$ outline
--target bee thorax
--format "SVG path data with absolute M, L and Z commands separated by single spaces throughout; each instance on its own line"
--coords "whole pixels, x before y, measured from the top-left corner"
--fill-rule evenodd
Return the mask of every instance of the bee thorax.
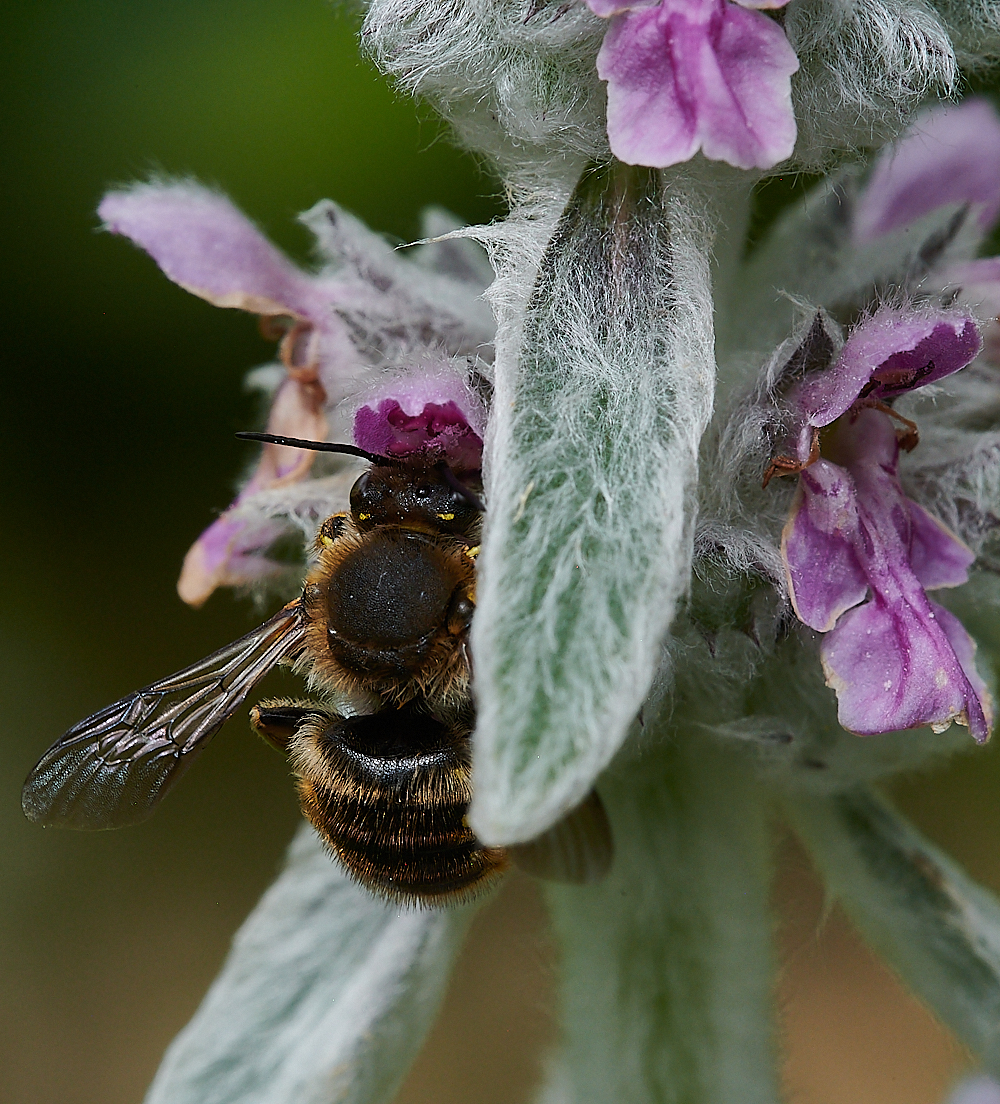
M 420 689 L 449 694 L 468 674 L 456 639 L 467 631 L 474 609 L 475 565 L 465 554 L 466 544 L 451 537 L 386 526 L 335 543 L 323 552 L 304 592 L 309 644 L 309 668 L 319 684 L 341 689 L 372 689 L 395 700 L 404 700 Z
M 432 541 L 419 535 L 398 531 L 371 537 L 366 546 L 345 557 L 331 579 L 327 594 L 329 629 L 337 636 L 359 643 L 370 643 L 379 648 L 410 645 L 433 633 L 444 622 L 457 580 L 447 568 L 447 559 Z

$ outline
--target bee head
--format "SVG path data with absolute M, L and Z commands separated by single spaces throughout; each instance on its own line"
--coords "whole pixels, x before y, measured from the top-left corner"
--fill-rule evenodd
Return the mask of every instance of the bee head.
M 431 532 L 443 532 L 456 535 L 466 534 L 479 517 L 481 505 L 475 495 L 465 488 L 446 465 L 412 461 L 404 466 L 375 465 L 358 479 L 351 491 L 350 504 L 354 519 L 360 529 L 366 531 L 380 525 L 395 525 Z
M 355 521 L 363 532 L 385 524 L 432 532 L 443 532 L 456 535 L 466 535 L 485 508 L 474 491 L 461 482 L 445 460 L 423 454 L 400 457 L 376 455 L 352 445 L 310 441 L 258 432 L 240 432 L 236 436 L 241 439 L 358 456 L 369 461 L 373 467 L 357 480 L 350 494 L 351 510 Z

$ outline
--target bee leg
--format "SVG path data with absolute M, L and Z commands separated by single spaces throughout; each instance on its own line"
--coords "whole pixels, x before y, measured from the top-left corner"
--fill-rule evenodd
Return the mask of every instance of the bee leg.
M 473 615 L 475 611 L 475 605 L 471 598 L 468 594 L 458 591 L 452 599 L 449 609 L 446 623 L 448 632 L 454 636 L 465 634 L 471 625 Z
M 316 544 L 317 549 L 330 548 L 343 534 L 347 525 L 348 513 L 339 513 L 330 516 L 324 520 L 317 533 Z
M 259 703 L 253 706 L 250 713 L 250 723 L 255 732 L 282 753 L 286 753 L 289 745 L 303 721 L 310 716 L 327 716 L 327 712 L 320 706 L 308 701 L 287 699 L 271 699 Z

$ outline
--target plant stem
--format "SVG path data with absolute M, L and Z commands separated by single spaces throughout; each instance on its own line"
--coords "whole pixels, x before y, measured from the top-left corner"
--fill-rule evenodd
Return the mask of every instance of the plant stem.
M 616 860 L 607 881 L 589 888 L 553 887 L 548 892 L 555 930 L 562 949 L 561 999 L 564 1028 L 563 1049 L 554 1067 L 547 1100 L 578 1104 L 774 1104 L 777 1098 L 772 1007 L 773 964 L 768 906 L 769 847 L 764 794 L 743 755 L 699 738 L 683 735 L 610 770 L 602 789 L 615 832 Z

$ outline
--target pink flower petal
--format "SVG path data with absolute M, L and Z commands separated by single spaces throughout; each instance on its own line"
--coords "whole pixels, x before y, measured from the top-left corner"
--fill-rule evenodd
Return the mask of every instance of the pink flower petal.
M 486 416 L 485 409 L 462 375 L 447 364 L 438 365 L 430 364 L 412 369 L 405 374 L 390 376 L 365 396 L 355 415 L 354 434 L 355 443 L 368 451 L 384 455 L 402 455 L 423 451 L 442 454 L 455 472 L 473 472 L 481 469 Z
M 407 414 L 395 399 L 385 399 L 375 408 L 364 406 L 355 414 L 354 439 L 360 446 L 378 454 L 401 456 L 421 452 L 443 454 L 454 471 L 478 471 L 482 465 L 482 439 L 471 429 L 462 412 L 453 401 L 442 404 L 426 403 L 417 414 Z
M 946 627 L 961 647 L 972 642 L 955 618 L 928 600 L 919 586 L 909 594 L 888 595 L 876 592 L 868 603 L 847 612 L 822 642 L 821 655 L 828 684 L 837 691 L 839 721 L 845 728 L 862 736 L 926 726 L 945 729 L 953 720 L 968 725 L 976 741 L 983 742 L 989 735 L 989 724 L 976 688 L 971 684 Z
M 179 595 L 184 602 L 195 608 L 201 607 L 217 587 L 250 585 L 273 576 L 281 570 L 280 565 L 258 553 L 272 544 L 284 531 L 284 527 L 273 521 L 253 525 L 245 519 L 233 519 L 228 512 L 207 528 L 186 554 L 177 588 Z
M 867 393 L 871 398 L 884 401 L 952 374 L 969 364 L 979 352 L 982 342 L 974 320 L 968 315 L 944 311 L 920 313 L 885 308 L 855 329 L 843 347 L 836 363 L 830 368 L 807 378 L 790 393 L 788 402 L 800 412 L 804 426 L 817 428 L 829 425 L 849 409 L 871 381 L 874 385 Z M 803 442 L 808 449 L 806 432 Z
M 853 221 L 853 237 L 861 244 L 909 223 L 946 204 L 972 204 L 980 228 L 987 231 L 1000 212 L 1000 117 L 986 98 L 972 98 L 959 105 L 933 108 L 919 117 L 899 141 L 880 153 L 869 181 L 858 202 Z
M 975 559 L 975 553 L 942 523 L 917 504 L 907 499 L 912 528 L 909 561 L 911 569 L 925 590 L 958 586 L 968 581 L 968 573 Z
M 770 167 L 792 154 L 796 132 L 789 81 L 799 64 L 781 28 L 773 20 L 724 0 L 663 0 L 658 6 L 614 16 L 597 59 L 599 77 L 608 81 L 608 131 L 613 153 L 627 163 L 663 167 L 689 159 L 700 148 L 709 159 L 722 160 L 741 168 Z
M 859 530 L 854 484 L 849 472 L 822 459 L 801 473 L 798 493 L 782 535 L 781 549 L 794 610 L 803 623 L 821 632 L 831 631 L 841 614 L 864 600 L 868 592 L 868 580 L 855 552 Z
M 174 282 L 218 306 L 235 307 L 266 316 L 289 316 L 296 321 L 290 328 L 276 327 L 272 337 L 281 339 L 280 356 L 290 374 L 306 383 L 321 382 L 331 405 L 343 399 L 365 369 L 337 309 L 369 310 L 373 292 L 360 276 L 313 276 L 299 270 L 225 197 L 191 182 L 141 184 L 124 191 L 109 193 L 98 208 L 108 230 L 127 236 L 147 251 Z
M 181 599 L 191 606 L 200 607 L 217 587 L 248 584 L 274 575 L 281 568 L 261 554 L 285 531 L 280 523 L 264 519 L 253 523 L 237 514 L 238 507 L 255 492 L 296 482 L 307 476 L 316 454 L 310 451 L 265 443 L 252 477 L 228 509 L 202 533 L 186 554 L 177 588 Z M 325 440 L 327 425 L 322 406 L 322 392 L 317 386 L 289 378 L 282 383 L 275 396 L 267 425 L 268 433 L 318 441 Z
M 150 183 L 107 194 L 97 210 L 109 231 L 126 236 L 147 251 L 172 281 L 218 306 L 238 308 L 264 315 L 290 314 L 317 322 L 323 314 L 323 304 L 309 276 L 301 272 L 224 196 L 193 183 Z
M 822 534 L 823 526 L 852 547 L 855 561 L 872 591 L 868 601 L 843 612 L 820 646 L 828 684 L 837 692 L 840 723 L 848 730 L 865 735 L 923 726 L 945 727 L 953 721 L 967 723 L 977 742 L 987 739 L 991 717 L 988 697 L 973 665 L 973 644 L 958 621 L 929 601 L 915 567 L 936 585 L 962 583 L 970 558 L 955 539 L 903 496 L 896 472 L 899 448 L 891 418 L 871 407 L 838 424 L 835 445 L 843 476 L 852 481 L 856 522 L 847 505 L 851 495 L 835 477 L 840 466 L 821 459 L 800 476 L 808 514 L 795 514 L 790 522 L 794 537 L 807 546 L 811 526 Z M 792 560 L 798 545 L 783 544 L 790 577 L 796 568 L 796 610 L 818 611 L 810 625 L 821 627 L 820 617 L 851 597 L 850 585 L 858 584 L 840 565 L 847 562 L 844 550 L 829 542 L 815 541 L 816 551 L 834 556 L 830 565 L 820 558 Z

